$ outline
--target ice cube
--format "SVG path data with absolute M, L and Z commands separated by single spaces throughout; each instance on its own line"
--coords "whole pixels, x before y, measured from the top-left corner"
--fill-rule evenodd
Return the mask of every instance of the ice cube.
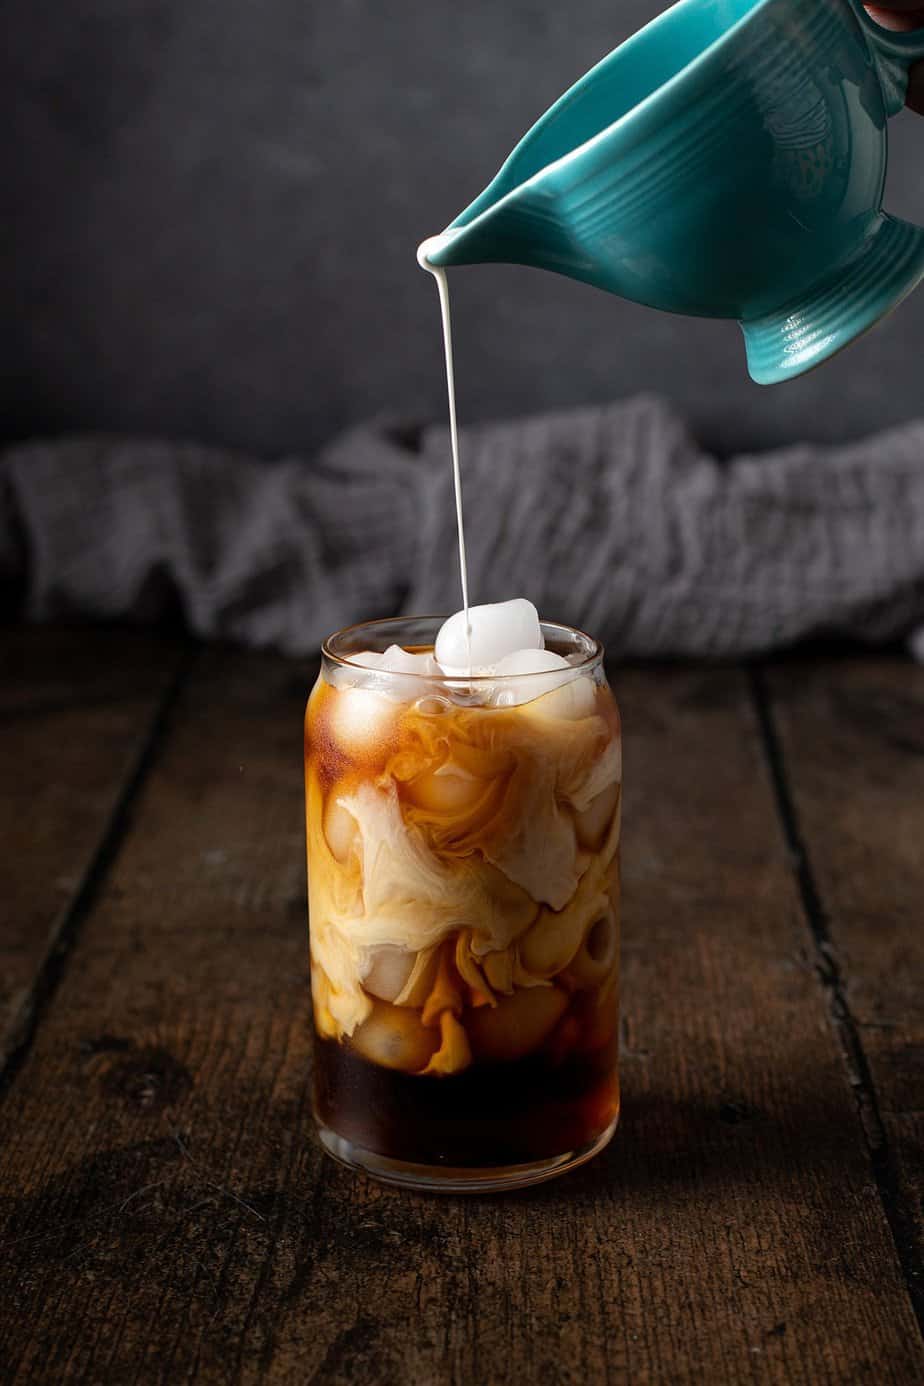
M 400 1008 L 381 1001 L 374 1001 L 370 1016 L 354 1031 L 351 1042 L 353 1047 L 366 1058 L 378 1065 L 411 1073 L 424 1068 L 439 1044 L 440 1032 L 436 1028 L 423 1026 L 419 1012 L 409 1008 Z
M 578 720 L 593 714 L 595 699 L 594 683 L 591 676 L 577 672 L 567 659 L 551 651 L 530 649 L 517 651 L 498 662 L 493 672 L 500 679 L 494 691 L 493 704 L 499 707 L 531 705 L 529 709 L 539 715 L 568 720 Z
M 336 740 L 348 752 L 362 754 L 387 743 L 400 710 L 394 697 L 390 697 L 376 687 L 355 685 L 338 686 L 331 713 L 331 727 Z M 369 679 L 377 677 L 370 673 Z
M 414 952 L 404 948 L 388 944 L 382 944 L 370 950 L 369 967 L 363 979 L 363 986 L 366 993 L 393 1004 L 405 987 L 413 969 L 417 956 Z
M 576 672 L 572 670 L 572 677 L 567 681 L 561 681 L 558 686 L 529 703 L 525 711 L 538 716 L 574 721 L 581 720 L 594 714 L 595 706 L 595 683 L 590 675 Z
M 330 797 L 325 808 L 322 823 L 322 831 L 332 854 L 338 862 L 345 863 L 358 845 L 359 840 L 356 820 L 342 805 L 336 797 Z
M 366 682 L 362 677 L 362 670 L 373 670 L 389 674 L 408 674 L 420 677 L 440 675 L 441 671 L 432 652 L 415 652 L 409 651 L 394 643 L 383 652 L 378 652 L 366 650 L 347 656 L 348 665 L 356 670 L 356 676 L 352 681 L 361 683 Z M 386 680 L 381 680 L 375 685 L 384 687 Z M 345 676 L 347 682 L 352 680 L 348 671 Z
M 498 685 L 493 698 L 494 705 L 500 707 L 519 706 L 543 695 L 560 686 L 563 681 L 562 670 L 566 677 L 573 677 L 573 671 L 565 658 L 551 651 L 531 648 L 518 650 L 505 656 L 496 663 L 493 674 L 504 681 Z M 516 675 L 527 675 L 519 680 Z
M 436 769 L 417 776 L 405 790 L 412 803 L 430 813 L 450 816 L 465 814 L 474 808 L 487 794 L 491 786 L 491 781 L 473 775 L 450 759 L 446 761 Z
M 330 681 L 342 694 L 347 691 L 365 696 L 356 700 L 349 716 L 354 723 L 359 723 L 367 712 L 375 721 L 376 701 L 409 702 L 424 696 L 427 691 L 426 677 L 441 674 L 432 652 L 413 653 L 397 645 L 392 645 L 385 652 L 363 651 L 350 655 L 345 663 L 330 670 L 328 676 Z
M 441 671 L 432 652 L 411 652 L 396 644 L 391 646 L 379 658 L 378 668 L 388 673 L 399 673 L 425 677 L 438 675 Z
M 370 671 L 378 670 L 384 657 L 382 653 L 369 650 L 365 650 L 347 655 L 343 664 L 333 665 L 329 671 L 330 681 L 337 687 L 353 687 L 372 686 L 375 681 Z
M 435 657 L 444 672 L 451 677 L 462 677 L 477 670 L 489 669 L 509 654 L 526 649 L 541 650 L 544 646 L 537 610 L 531 602 L 520 597 L 506 602 L 469 607 L 469 638 L 466 633 L 465 611 L 458 611 L 444 623 L 436 637 Z
M 612 821 L 620 795 L 620 783 L 616 780 L 591 800 L 586 809 L 575 814 L 577 836 L 582 845 L 591 851 L 599 850 Z
M 506 655 L 494 665 L 494 674 L 499 675 L 534 674 L 565 670 L 570 672 L 571 666 L 565 658 L 552 651 L 541 648 L 523 648 Z M 557 684 L 560 680 L 559 676 L 552 682 Z

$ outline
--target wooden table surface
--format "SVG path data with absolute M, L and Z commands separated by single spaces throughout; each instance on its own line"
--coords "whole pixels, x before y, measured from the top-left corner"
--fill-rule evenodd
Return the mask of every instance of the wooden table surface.
M 604 1383 L 922 1383 L 923 1377 L 924 994 L 924 672 L 896 656 L 801 660 L 752 669 L 684 667 L 613 671 L 625 729 L 623 1125 L 608 1152 L 575 1175 L 517 1195 L 471 1199 L 410 1196 L 355 1178 L 322 1155 L 312 1133 L 300 741 L 311 664 L 117 631 L 0 633 L 0 1076 L 0 1379 L 4 1382 L 259 1382 L 367 1386 L 565 1386 Z

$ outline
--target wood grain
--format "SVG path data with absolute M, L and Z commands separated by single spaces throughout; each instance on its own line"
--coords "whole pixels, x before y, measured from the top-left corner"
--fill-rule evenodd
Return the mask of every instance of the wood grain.
M 904 658 L 856 659 L 777 668 L 770 676 L 771 705 L 792 794 L 794 829 L 801 837 L 810 886 L 815 892 L 820 969 L 854 1077 L 858 1106 L 920 1319 L 924 1319 L 924 830 L 924 670 Z
M 269 657 L 212 650 L 201 656 L 171 718 L 171 731 L 135 808 L 132 827 L 84 925 L 55 998 L 0 1115 L 0 1363 L 9 1382 L 272 1382 L 342 1386 L 617 1383 L 914 1383 L 924 1378 L 924 1356 L 840 1052 L 815 971 L 745 676 L 732 672 L 648 671 L 618 677 L 626 731 L 624 1125 L 606 1156 L 569 1178 L 508 1198 L 439 1200 L 376 1188 L 321 1157 L 310 1124 L 300 739 L 307 672 Z
M 64 949 L 76 905 L 114 821 L 123 794 L 148 745 L 182 655 L 177 642 L 139 632 L 10 628 L 0 631 L 0 1035 L 0 1070 L 32 1024 L 44 973 L 57 951 Z

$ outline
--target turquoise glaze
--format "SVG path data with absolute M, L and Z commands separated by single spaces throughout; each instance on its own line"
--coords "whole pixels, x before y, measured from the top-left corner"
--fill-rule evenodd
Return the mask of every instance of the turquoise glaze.
M 431 264 L 449 266 L 491 261 L 523 263 L 564 274 L 639 302 L 677 313 L 738 319 L 744 332 L 750 373 L 761 384 L 797 377 L 839 350 L 899 302 L 924 276 L 924 232 L 881 211 L 887 156 L 886 120 L 903 106 L 909 64 L 924 54 L 924 29 L 910 34 L 887 33 L 866 16 L 858 0 L 681 0 L 594 67 L 547 112 L 517 146 L 488 188 L 457 218 Z

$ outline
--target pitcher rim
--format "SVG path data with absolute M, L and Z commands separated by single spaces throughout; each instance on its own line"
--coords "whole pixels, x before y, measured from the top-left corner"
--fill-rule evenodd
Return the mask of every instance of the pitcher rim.
M 637 114 L 649 111 L 662 97 L 669 96 L 690 73 L 710 62 L 760 12 L 775 4 L 786 4 L 799 9 L 809 9 L 810 0 L 755 0 L 750 9 L 714 39 L 670 77 L 610 123 L 559 157 L 550 161 L 487 205 L 466 221 L 467 212 L 485 196 L 526 142 L 601 68 L 652 31 L 666 24 L 679 11 L 697 6 L 698 0 L 675 0 L 675 2 L 625 39 L 578 78 L 534 122 L 513 148 L 487 187 L 440 233 L 450 240 L 477 227 L 482 221 L 550 173 L 607 139 L 620 127 L 628 124 Z M 856 18 L 862 35 L 857 9 L 860 0 L 843 0 Z M 432 263 L 439 265 L 438 256 Z

